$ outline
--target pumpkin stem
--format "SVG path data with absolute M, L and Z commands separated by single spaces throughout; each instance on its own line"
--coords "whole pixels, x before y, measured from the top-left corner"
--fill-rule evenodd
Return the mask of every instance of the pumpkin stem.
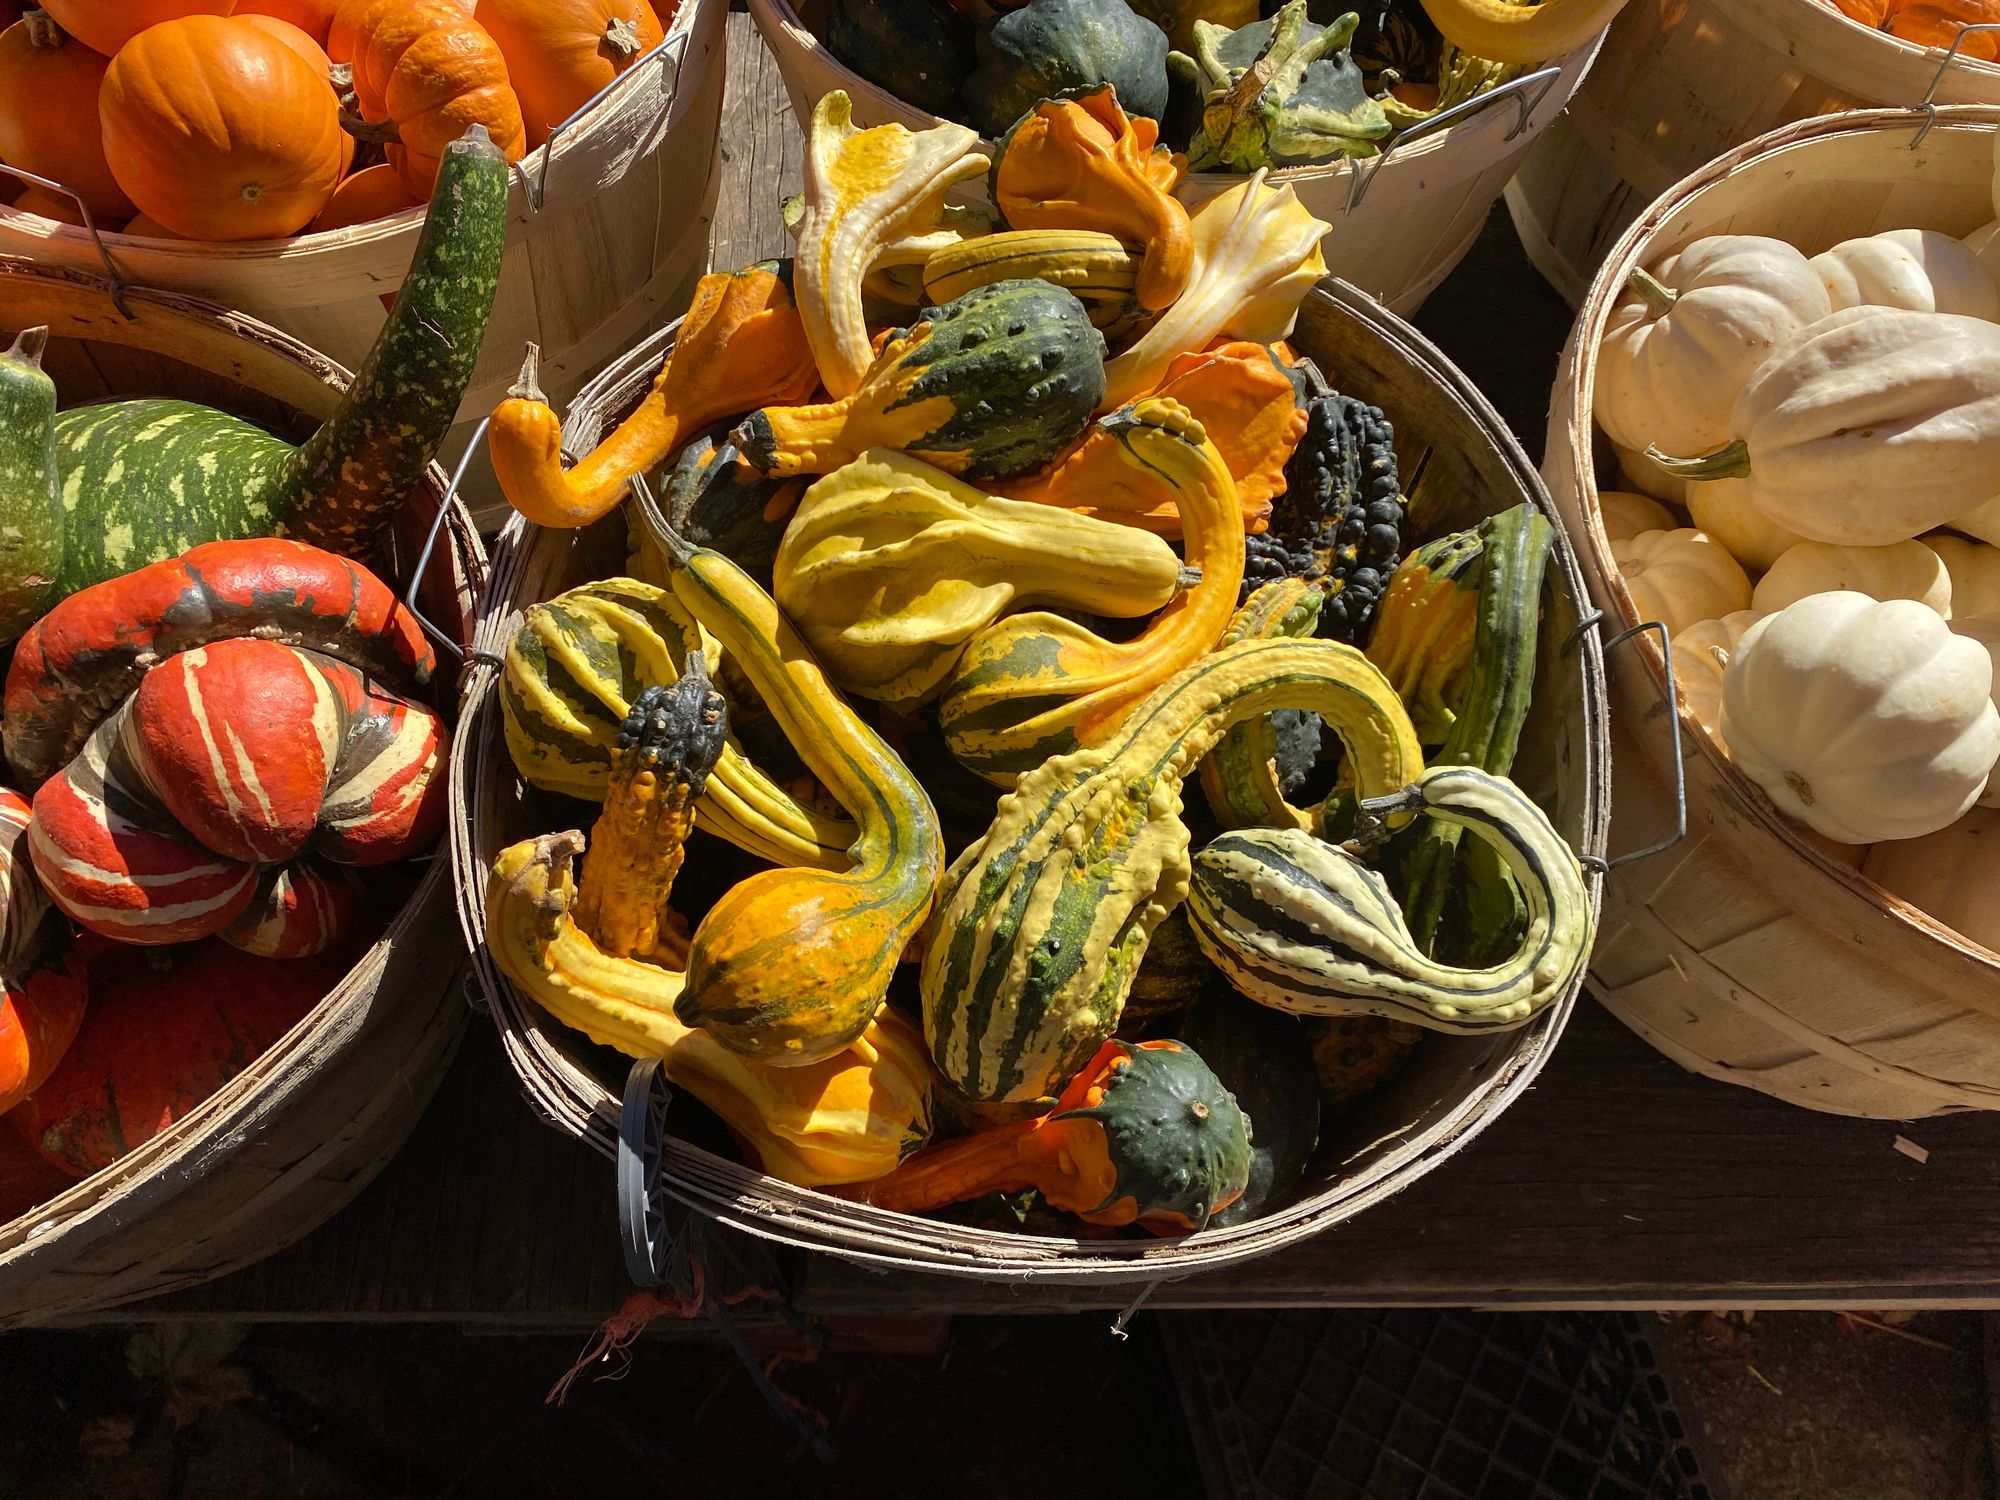
M 1748 477 L 1752 471 L 1750 456 L 1746 440 L 1738 438 L 1725 447 L 1707 455 L 1691 458 L 1678 458 L 1665 454 L 1655 446 L 1648 446 L 1644 455 L 1669 474 L 1688 480 L 1710 480 Z
M 52 48 L 61 46 L 67 39 L 67 35 L 45 10 L 34 8 L 23 12 L 20 17 L 29 45 L 38 48 Z
M 642 50 L 636 20 L 623 17 L 615 17 L 608 20 L 599 50 L 607 55 L 614 63 L 628 61 Z
M 1646 305 L 1649 312 L 1656 318 L 1663 317 L 1672 311 L 1680 294 L 1643 269 L 1635 269 L 1628 278 L 1627 289 L 1636 293 Z
M 349 94 L 342 97 L 339 113 L 339 124 L 343 130 L 359 142 L 377 144 L 401 144 L 399 127 L 393 118 L 387 118 L 379 122 L 370 122 L 364 119 L 353 96 Z
M 540 352 L 538 344 L 529 341 L 525 347 L 524 359 L 517 379 L 507 392 L 509 398 L 522 399 L 546 405 L 548 400 L 538 383 Z
M 49 329 L 45 325 L 26 329 L 19 333 L 5 356 L 8 360 L 32 369 L 40 370 L 42 357 L 48 343 Z

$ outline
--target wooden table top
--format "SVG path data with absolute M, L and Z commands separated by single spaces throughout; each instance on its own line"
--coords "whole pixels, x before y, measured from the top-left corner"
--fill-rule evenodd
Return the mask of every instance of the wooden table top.
M 1303 1245 L 1227 1271 L 1157 1286 L 1148 1306 L 1404 1304 L 1660 1308 L 2000 1306 L 2000 1115 L 1966 1115 L 1908 1125 L 1820 1116 L 1681 1072 L 1586 999 L 1539 1083 L 1466 1149 L 1398 1197 Z M 594 1327 L 626 1296 L 609 1162 L 541 1123 L 505 1065 L 488 1021 L 479 1019 L 417 1135 L 378 1180 L 325 1228 L 246 1271 L 105 1319 L 207 1316 L 268 1320 L 431 1320 L 516 1328 Z M 1527 265 L 1501 213 L 1471 257 L 1417 320 L 1486 390 L 1532 452 L 1539 452 L 1550 379 L 1570 314 Z M 729 185 L 717 215 L 715 263 L 739 264 L 786 248 L 777 206 L 797 185 L 801 142 L 771 62 L 743 15 L 731 16 L 730 89 L 722 137 Z M 782 1253 L 795 1305 L 816 1316 L 1120 1309 L 1131 1290 L 995 1285 L 946 1278 L 878 1274 L 827 1257 Z M 1925 1163 L 1896 1148 L 1899 1135 L 1930 1153 Z

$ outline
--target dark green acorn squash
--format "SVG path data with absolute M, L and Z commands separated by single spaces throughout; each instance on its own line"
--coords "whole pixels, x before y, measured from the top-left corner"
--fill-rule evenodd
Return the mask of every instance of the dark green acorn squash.
M 1321 1089 L 1310 1033 L 1300 1018 L 1256 1003 L 1223 986 L 1204 994 L 1173 1033 L 1204 1060 L 1255 1123 L 1248 1183 L 1242 1196 L 1211 1221 L 1222 1227 L 1254 1219 L 1287 1195 L 1302 1178 L 1319 1136 Z
M 1037 103 L 1069 91 L 1111 84 L 1125 112 L 1159 119 L 1167 107 L 1166 35 L 1158 26 L 1136 14 L 1123 0 L 1031 0 L 1022 8 L 1005 12 L 982 24 L 975 39 L 977 64 L 964 84 L 963 96 L 970 123 L 988 137 L 999 137 Z
M 859 74 L 920 109 L 952 119 L 962 118 L 961 87 L 976 64 L 972 24 L 942 0 L 837 0 L 827 22 L 826 41 L 836 57 Z
M 1351 11 L 1326 28 L 1306 19 L 1306 0 L 1291 0 L 1274 18 L 1227 31 L 1208 23 L 1196 23 L 1193 64 L 1203 97 L 1202 119 L 1189 145 L 1190 170 L 1232 169 L 1240 171 L 1324 161 L 1337 156 L 1371 156 L 1392 128 L 1381 104 L 1368 96 L 1364 77 L 1346 48 L 1360 22 Z
M 1324 638 L 1365 645 L 1385 588 L 1401 557 L 1406 516 L 1391 425 L 1380 409 L 1345 395 L 1322 395 L 1307 401 L 1308 427 L 1286 468 L 1287 490 L 1275 503 L 1268 531 L 1248 540 L 1244 598 L 1264 583 L 1287 576 L 1306 577 L 1325 594 L 1316 634 Z

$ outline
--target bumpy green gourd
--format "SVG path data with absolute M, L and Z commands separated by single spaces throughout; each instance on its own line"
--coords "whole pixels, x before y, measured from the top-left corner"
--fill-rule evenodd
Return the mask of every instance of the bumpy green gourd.
M 49 329 L 40 327 L 24 330 L 0 359 L 0 645 L 14 640 L 37 618 L 51 589 L 63 556 L 64 514 L 59 497 L 54 432 L 57 396 L 53 381 L 40 367 Z
M 1303 1015 L 1382 1015 L 1445 1031 L 1472 1032 L 1520 1027 L 1576 984 L 1588 959 L 1595 921 L 1579 862 L 1538 807 L 1510 781 L 1467 766 L 1433 766 L 1405 792 L 1374 805 L 1372 811 L 1413 808 L 1466 829 L 1494 849 L 1523 895 L 1528 914 L 1519 950 L 1492 968 L 1468 969 L 1437 962 L 1421 953 L 1385 880 L 1343 849 L 1295 829 L 1242 830 L 1223 835 L 1195 856 L 1187 911 L 1198 943 L 1239 991 L 1264 1004 Z
M 1336 156 L 1374 156 L 1391 128 L 1381 104 L 1368 96 L 1363 75 L 1345 50 L 1360 21 L 1351 11 L 1324 29 L 1306 19 L 1307 0 L 1291 0 L 1274 18 L 1227 31 L 1206 21 L 1194 24 L 1194 71 L 1203 94 L 1202 122 L 1189 147 L 1189 169 L 1245 171 L 1322 161 Z
M 1112 1033 L 1152 932 L 1187 893 L 1190 833 L 1181 818 L 1181 781 L 1230 727 L 1279 707 L 1317 711 L 1345 742 L 1357 785 L 1365 797 L 1399 789 L 1417 778 L 1422 753 L 1388 682 L 1353 648 L 1325 641 L 1246 641 L 1209 654 L 1163 684 L 1101 745 L 1054 758 L 1025 775 L 999 807 L 992 828 L 951 865 L 940 887 L 921 977 L 926 1035 L 941 1073 L 962 1095 L 996 1113 L 1038 1113 Z
M 1115 87 L 1120 104 L 1129 113 L 1158 118 L 1167 105 L 1165 31 L 1137 14 L 1122 0 L 1030 0 L 1025 6 L 1002 12 L 981 26 L 976 38 L 977 65 L 964 84 L 963 95 L 970 123 L 989 138 L 996 138 L 1041 100 L 1108 83 Z

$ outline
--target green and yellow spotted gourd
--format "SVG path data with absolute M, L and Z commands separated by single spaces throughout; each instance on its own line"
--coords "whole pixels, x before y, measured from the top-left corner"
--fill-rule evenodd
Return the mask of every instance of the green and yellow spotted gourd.
M 942 882 L 920 979 L 926 1034 L 940 1072 L 959 1093 L 991 1114 L 1016 1116 L 1041 1110 L 1116 1028 L 1124 1000 L 1156 926 L 1185 898 L 1189 873 L 1189 832 L 1181 817 L 1181 782 L 1232 726 L 1282 707 L 1318 712 L 1344 741 L 1361 794 L 1395 793 L 1416 779 L 1423 760 L 1408 719 L 1385 679 L 1355 648 L 1330 641 L 1248 640 L 1207 655 L 1160 686 L 1100 745 L 1058 756 L 1027 773 L 1001 803 L 990 831 L 955 860 Z
M 1522 1025 L 1574 986 L 1589 958 L 1595 917 L 1578 859 L 1533 801 L 1509 780 L 1464 765 L 1428 768 L 1407 791 L 1363 806 L 1371 812 L 1415 812 L 1459 826 L 1493 848 L 1521 892 L 1528 911 L 1525 936 L 1517 952 L 1490 968 L 1468 969 L 1437 962 L 1420 951 L 1385 880 L 1354 856 L 1299 829 L 1254 829 L 1225 833 L 1195 856 L 1186 911 L 1200 947 L 1239 991 L 1266 1005 L 1308 1016 L 1378 1015 L 1456 1033 L 1499 1030 Z
M 603 801 L 620 729 L 644 689 L 675 684 L 690 652 L 700 652 L 712 677 L 719 674 L 721 651 L 670 591 L 631 579 L 616 578 L 591 583 L 529 608 L 505 655 L 500 687 L 505 739 L 517 770 L 532 786 L 589 801 Z M 801 802 L 759 769 L 732 739 L 726 742 L 708 781 L 702 807 L 702 827 L 759 857 L 782 865 L 843 869 L 858 831 L 852 821 Z

